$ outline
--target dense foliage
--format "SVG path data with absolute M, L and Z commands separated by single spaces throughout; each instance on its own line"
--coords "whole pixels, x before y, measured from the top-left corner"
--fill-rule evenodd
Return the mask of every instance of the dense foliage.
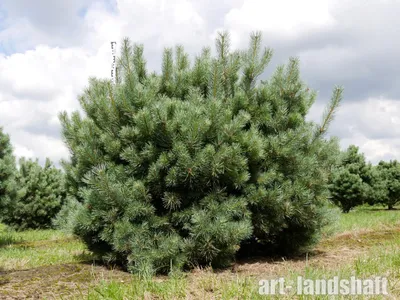
M 338 148 L 336 139 L 325 140 L 324 135 L 341 99 L 341 88 L 335 89 L 320 126 L 306 121 L 305 117 L 316 96 L 299 78 L 298 60 L 291 59 L 288 65 L 279 67 L 268 81 L 258 82 L 257 77 L 262 74 L 271 58 L 272 50 L 261 48 L 261 35 L 252 34 L 249 49 L 241 52 L 230 52 L 229 47 L 229 36 L 221 33 L 216 42 L 218 56 L 212 57 L 210 49 L 205 48 L 192 64 L 181 46 L 163 51 L 162 74 L 148 73 L 143 55 L 143 47 L 124 40 L 118 64 L 118 74 L 115 87 L 109 80 L 91 79 L 89 86 L 80 98 L 80 103 L 86 115 L 82 117 L 77 111 L 69 116 L 65 113 L 60 114 L 64 139 L 71 153 L 70 162 L 64 162 L 68 191 L 85 205 L 78 213 L 74 230 L 87 244 L 89 248 L 107 259 L 120 261 L 132 271 L 149 274 L 205 264 L 220 266 L 230 263 L 240 247 L 240 254 L 279 252 L 285 254 L 303 250 L 314 242 L 321 228 L 327 221 L 328 176 L 332 167 L 337 161 Z
M 35 228 L 47 228 L 51 226 L 51 221 L 60 209 L 65 197 L 64 179 L 61 171 L 53 166 L 48 158 L 43 168 L 37 161 L 27 160 L 22 157 L 19 161 L 19 168 L 15 176 L 16 186 L 17 190 L 16 195 L 8 205 L 8 210 L 3 219 L 5 223 L 19 229 Z
M 16 168 L 15 159 L 12 154 L 12 148 L 10 142 L 9 136 L 3 132 L 3 130 L 0 126 L 0 221 L 4 215 L 7 214 L 7 209 L 11 200 L 15 194 L 15 187 L 14 176 Z
M 79 210 L 83 208 L 82 204 L 73 197 L 67 197 L 59 212 L 57 214 L 52 221 L 53 227 L 56 229 L 61 230 L 69 234 L 73 234 L 73 230 L 76 218 L 79 212 Z
M 333 170 L 331 177 L 331 183 L 330 188 L 332 201 L 341 208 L 343 212 L 348 212 L 354 207 L 370 201 L 370 198 L 373 197 L 373 189 L 371 188 L 372 180 L 372 166 L 366 163 L 366 161 L 363 153 L 359 153 L 359 148 L 353 145 L 351 145 L 346 151 L 341 154 L 341 162 L 338 167 Z
M 386 205 L 389 209 L 393 209 L 395 205 L 400 202 L 400 165 L 396 160 L 387 162 L 381 160 L 378 165 L 372 165 L 366 162 L 364 154 L 359 152 L 359 148 L 352 144 L 347 150 L 341 153 L 340 163 L 333 171 L 331 175 L 330 184 L 331 199 L 335 204 L 341 208 L 343 212 L 348 212 L 353 208 L 359 205 L 367 204 L 374 205 Z
M 393 209 L 395 205 L 400 202 L 400 163 L 395 160 L 387 162 L 382 161 L 376 166 L 378 174 L 375 185 L 376 186 L 375 190 L 380 193 L 375 199 L 375 204 L 379 204 L 378 203 L 386 205 L 388 209 Z

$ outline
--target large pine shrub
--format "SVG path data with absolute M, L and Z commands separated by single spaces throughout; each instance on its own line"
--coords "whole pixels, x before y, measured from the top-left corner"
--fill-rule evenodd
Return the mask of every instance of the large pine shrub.
M 242 52 L 230 52 L 229 47 L 229 36 L 222 33 L 216 41 L 217 54 L 214 58 L 207 47 L 192 63 L 182 47 L 164 50 L 161 74 L 149 73 L 143 55 L 143 47 L 124 40 L 118 64 L 117 84 L 113 86 L 109 80 L 91 79 L 89 86 L 79 99 L 85 115 L 61 113 L 64 140 L 71 151 L 71 161 L 65 164 L 68 191 L 85 204 L 76 219 L 75 233 L 82 237 L 91 249 L 106 259 L 115 259 L 122 262 L 132 271 L 147 274 L 200 264 L 227 265 L 241 246 L 243 256 L 255 252 L 268 253 L 272 252 L 293 253 L 311 245 L 327 220 L 328 177 L 331 167 L 336 161 L 338 149 L 336 140 L 325 140 L 324 135 L 341 98 L 341 88 L 336 88 L 320 126 L 306 121 L 305 117 L 317 95 L 299 79 L 299 63 L 292 58 L 287 66 L 281 66 L 268 81 L 257 81 L 271 59 L 272 51 L 261 47 L 261 35 L 252 34 L 249 48 Z
M 65 185 L 62 171 L 58 169 L 47 159 L 43 167 L 36 161 L 21 158 L 19 161 L 19 168 L 15 176 L 16 186 L 17 190 L 16 195 L 8 205 L 8 210 L 3 219 L 5 223 L 20 230 L 30 228 L 34 229 L 41 228 L 48 228 L 52 226 L 51 221 L 59 211 L 65 198 Z

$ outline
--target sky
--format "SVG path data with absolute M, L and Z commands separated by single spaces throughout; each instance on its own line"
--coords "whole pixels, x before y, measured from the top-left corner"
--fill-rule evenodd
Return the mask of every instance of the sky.
M 203 46 L 213 47 L 215 38 L 219 31 L 226 30 L 230 33 L 233 49 L 245 48 L 248 44 L 250 32 L 257 31 L 263 32 L 263 45 L 274 49 L 274 56 L 264 76 L 268 77 L 278 65 L 288 62 L 289 57 L 299 57 L 302 78 L 310 87 L 318 91 L 318 97 L 308 116 L 309 120 L 318 121 L 335 85 L 342 85 L 345 90 L 342 104 L 330 129 L 330 135 L 338 136 L 343 150 L 351 144 L 357 145 L 369 161 L 376 164 L 379 160 L 400 159 L 400 17 L 400 0 L 207 0 L 0 0 L 0 126 L 9 134 L 17 157 L 39 158 L 42 163 L 47 156 L 58 165 L 60 159 L 68 158 L 69 154 L 61 139 L 58 115 L 60 111 L 72 112 L 79 109 L 78 97 L 87 85 L 89 77 L 110 78 L 112 56 L 110 41 L 120 43 L 123 37 L 128 37 L 134 42 L 143 44 L 148 65 L 151 70 L 159 70 L 163 48 L 181 44 L 192 55 L 198 54 Z

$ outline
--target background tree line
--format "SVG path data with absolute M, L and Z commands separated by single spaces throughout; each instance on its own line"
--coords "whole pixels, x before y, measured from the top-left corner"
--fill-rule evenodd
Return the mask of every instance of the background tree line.
M 370 163 L 366 163 L 364 154 L 360 153 L 358 147 L 351 145 L 348 149 L 340 154 L 340 163 L 333 171 L 331 175 L 330 184 L 331 200 L 346 213 L 350 211 L 354 207 L 365 204 L 376 205 L 383 205 L 392 210 L 396 204 L 400 202 L 400 165 L 397 160 L 392 160 L 388 162 L 381 161 L 375 166 Z

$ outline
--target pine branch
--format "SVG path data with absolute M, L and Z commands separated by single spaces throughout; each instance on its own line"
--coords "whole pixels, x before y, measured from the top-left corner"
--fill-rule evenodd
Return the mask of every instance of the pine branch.
M 178 71 L 182 71 L 187 69 L 189 66 L 189 62 L 188 53 L 187 55 L 184 51 L 184 47 L 182 45 L 178 45 L 176 48 L 176 68 Z
M 122 52 L 121 58 L 119 61 L 122 66 L 124 69 L 125 77 L 128 77 L 129 85 L 129 86 L 133 91 L 133 83 L 130 75 L 132 74 L 132 68 L 130 63 L 132 55 L 132 49 L 129 38 L 124 38 L 123 43 L 121 49 L 121 54 Z
M 318 136 L 322 135 L 327 132 L 328 129 L 331 122 L 333 121 L 335 113 L 340 104 L 342 100 L 343 88 L 338 86 L 334 88 L 334 89 L 330 102 L 327 106 L 323 115 L 323 121 L 317 133 Z
M 166 48 L 165 50 L 164 48 L 162 67 L 162 79 L 161 77 L 163 90 L 165 92 L 169 91 L 169 86 L 173 78 L 173 53 L 171 48 Z
M 212 83 L 211 81 L 212 89 L 213 93 L 212 94 L 214 98 L 216 98 L 218 94 L 220 87 L 220 79 L 221 81 L 220 74 L 220 65 L 218 61 L 216 60 L 214 60 L 214 62 L 212 66 L 212 78 L 211 76 Z
M 223 31 L 218 33 L 218 36 L 216 40 L 216 46 L 219 59 L 224 65 L 227 63 L 227 59 L 230 52 L 230 36 L 228 32 L 227 31 Z
M 133 50 L 133 62 L 136 73 L 140 82 L 142 83 L 144 79 L 145 79 L 147 75 L 146 68 L 146 61 L 143 56 L 144 49 L 143 45 L 139 45 L 135 44 Z
M 256 80 L 259 75 L 263 72 L 272 57 L 272 53 L 273 53 L 271 49 L 265 48 L 260 58 L 260 53 L 262 38 L 261 32 L 256 32 L 251 34 L 249 49 L 243 55 L 245 62 L 244 71 L 243 69 L 244 76 L 242 81 L 244 88 L 246 92 L 250 91 L 255 85 Z

